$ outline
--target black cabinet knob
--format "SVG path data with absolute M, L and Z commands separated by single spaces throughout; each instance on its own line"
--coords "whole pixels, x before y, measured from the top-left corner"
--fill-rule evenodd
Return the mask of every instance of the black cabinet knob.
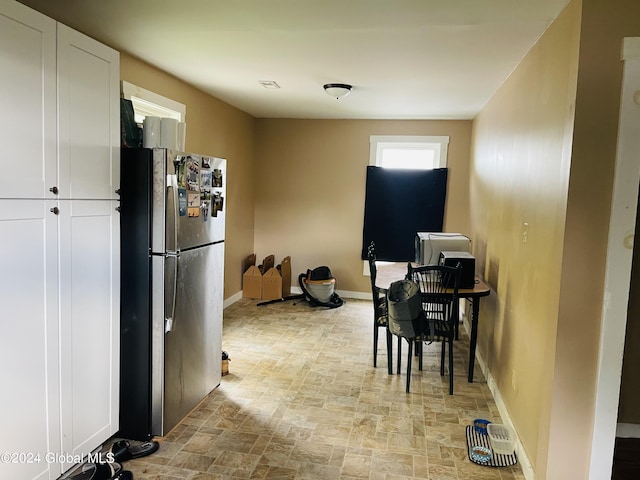
M 58 188 L 55 186 L 52 187 L 48 189 L 50 190 L 48 191 L 52 192 L 52 193 L 57 195 L 58 193 Z
M 59 209 L 58 207 L 54 207 L 49 210 L 56 215 L 60 214 L 59 213 Z

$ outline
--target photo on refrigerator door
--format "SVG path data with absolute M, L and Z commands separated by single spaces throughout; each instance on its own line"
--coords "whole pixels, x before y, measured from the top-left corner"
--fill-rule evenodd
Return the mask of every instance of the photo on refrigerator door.
M 212 211 L 211 216 L 214 217 L 218 217 L 217 213 L 222 211 L 223 209 L 224 198 L 222 196 L 220 192 L 216 192 L 213 194 L 212 203 L 213 201 L 212 207 Z
M 179 215 L 182 216 L 186 216 L 188 211 L 187 198 L 187 193 L 186 188 L 180 187 L 178 189 L 178 193 Z
M 201 192 L 209 192 L 211 191 L 212 181 L 212 173 L 213 172 L 209 171 L 202 170 L 200 174 L 200 188 Z
M 199 163 L 198 159 L 191 156 L 188 156 L 186 160 L 185 165 L 186 186 L 188 190 L 193 191 L 199 191 L 200 169 Z
M 200 209 L 200 193 L 193 193 L 189 192 L 187 195 L 187 199 L 188 217 L 198 217 Z
M 186 189 L 185 161 L 184 157 L 176 157 L 176 168 L 177 184 L 179 188 Z
M 215 187 L 222 187 L 223 185 L 223 177 L 222 170 L 220 169 L 214 169 L 213 171 L 213 175 L 212 186 Z
M 211 193 L 202 190 L 200 199 L 203 221 L 207 221 L 210 215 L 211 203 Z

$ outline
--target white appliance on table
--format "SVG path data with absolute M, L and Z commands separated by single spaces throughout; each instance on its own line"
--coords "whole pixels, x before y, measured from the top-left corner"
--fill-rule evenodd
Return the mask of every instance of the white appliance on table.
M 415 261 L 420 265 L 437 265 L 440 261 L 440 255 L 442 251 L 471 252 L 471 242 L 468 237 L 459 233 L 437 232 L 417 232 L 415 240 Z
M 121 341 L 120 437 L 142 440 L 165 435 L 183 419 L 196 405 L 220 383 L 221 372 L 225 215 L 226 159 L 159 149 L 122 149 L 121 187 L 122 277 Z

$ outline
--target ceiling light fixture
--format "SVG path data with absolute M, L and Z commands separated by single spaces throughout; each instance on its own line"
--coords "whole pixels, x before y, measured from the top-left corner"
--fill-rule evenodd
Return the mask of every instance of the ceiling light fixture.
M 352 85 L 340 83 L 330 83 L 323 86 L 324 90 L 331 96 L 337 99 L 339 99 L 349 94 L 353 88 Z

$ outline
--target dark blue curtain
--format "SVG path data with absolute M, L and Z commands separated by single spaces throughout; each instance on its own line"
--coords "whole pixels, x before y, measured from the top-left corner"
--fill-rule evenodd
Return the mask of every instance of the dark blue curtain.
M 367 171 L 362 254 L 362 260 L 367 259 L 367 249 L 371 241 L 374 241 L 377 259 L 383 261 L 410 261 L 415 259 L 415 238 L 417 232 L 442 232 L 443 225 L 448 169 L 418 170 L 392 169 L 368 166 Z

